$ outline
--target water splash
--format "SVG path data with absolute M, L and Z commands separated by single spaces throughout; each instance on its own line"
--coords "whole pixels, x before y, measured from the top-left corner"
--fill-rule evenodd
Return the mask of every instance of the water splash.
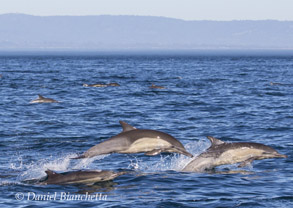
M 35 179 L 40 178 L 46 176 L 46 175 L 45 171 L 48 169 L 56 171 L 65 171 L 69 169 L 70 161 L 71 158 L 75 156 L 76 155 L 70 154 L 68 155 L 62 156 L 59 158 L 55 158 L 52 156 L 48 158 L 37 160 L 39 161 L 34 161 L 28 164 L 24 164 L 23 171 L 19 178 L 21 180 Z
M 39 179 L 46 176 L 46 175 L 45 171 L 49 169 L 55 171 L 59 171 L 63 172 L 68 171 L 79 169 L 85 169 L 90 168 L 92 163 L 96 160 L 100 160 L 104 158 L 109 155 L 103 155 L 92 158 L 88 158 L 80 160 L 73 160 L 71 159 L 77 156 L 76 154 L 66 154 L 56 158 L 52 156 L 35 161 L 29 162 L 31 163 L 25 164 L 23 161 L 23 157 L 19 156 L 16 161 L 10 164 L 10 169 L 20 171 L 20 175 L 17 177 L 17 181 L 21 181 L 35 179 Z
M 181 171 L 185 165 L 189 163 L 189 162 L 193 159 L 186 156 L 177 154 L 172 154 L 174 155 L 170 155 L 164 156 L 165 155 L 160 155 L 160 160 L 155 159 L 155 160 L 150 161 L 146 161 L 136 158 L 134 159 L 136 160 L 130 160 L 131 164 L 127 167 L 132 169 L 137 170 L 145 172 L 160 172 L 170 170 L 177 171 Z M 199 140 L 201 141 L 193 141 L 185 145 L 186 150 L 196 156 L 202 152 L 207 148 L 210 146 L 209 142 Z
M 136 157 L 135 156 L 133 161 L 133 159 L 130 159 L 130 164 L 128 165 L 128 169 L 140 170 L 139 169 L 139 163 L 143 162 Z
M 22 156 L 18 156 L 15 162 L 11 162 L 10 165 L 10 169 L 15 170 L 21 170 L 23 167 L 23 161 Z
M 8 186 L 17 185 L 21 185 L 21 182 L 15 181 L 0 181 L 0 186 Z
M 77 160 L 78 162 L 71 168 L 74 169 L 81 169 L 90 168 L 92 163 L 97 160 L 99 160 L 103 159 L 111 154 L 106 154 L 108 155 L 99 155 L 95 157 L 91 158 L 86 158 L 78 160 Z
M 19 171 L 20 173 L 17 181 L 29 180 L 34 179 L 39 179 L 46 176 L 45 171 L 48 169 L 61 172 L 84 169 L 93 169 L 92 165 L 95 165 L 95 170 L 97 165 L 92 162 L 103 159 L 110 155 L 102 155 L 91 158 L 87 158 L 78 160 L 71 160 L 78 155 L 70 153 L 72 154 L 61 155 L 60 157 L 50 156 L 49 158 L 45 158 L 30 162 L 31 163 L 26 164 L 22 156 L 18 156 L 16 160 L 10 164 L 10 169 Z M 128 168 L 133 169 L 138 171 L 151 172 L 161 172 L 169 170 L 180 171 L 192 158 L 187 157 L 183 155 L 174 154 L 172 155 L 160 155 L 160 160 L 156 157 L 149 160 L 148 161 L 135 157 L 131 159 Z M 185 145 L 187 151 L 191 153 L 195 156 L 199 154 L 206 149 L 210 144 L 206 141 L 193 141 Z

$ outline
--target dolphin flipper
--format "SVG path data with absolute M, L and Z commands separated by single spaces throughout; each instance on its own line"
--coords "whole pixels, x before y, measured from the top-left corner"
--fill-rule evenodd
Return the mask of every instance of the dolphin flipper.
M 151 151 L 145 153 L 145 155 L 151 156 L 156 155 L 162 152 L 162 149 L 155 149 Z
M 250 165 L 250 164 L 257 158 L 253 157 L 251 158 L 250 158 L 242 162 L 238 165 L 239 168 L 242 167 Z
M 151 156 L 156 155 L 162 152 L 175 152 L 181 154 L 182 154 L 189 157 L 193 157 L 194 156 L 190 153 L 180 148 L 173 146 L 172 147 L 163 149 L 155 149 L 151 151 L 145 153 L 145 155 Z

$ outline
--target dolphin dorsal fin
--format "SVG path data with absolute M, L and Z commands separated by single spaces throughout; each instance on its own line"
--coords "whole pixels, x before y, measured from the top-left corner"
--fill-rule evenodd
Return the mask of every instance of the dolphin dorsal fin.
M 48 178 L 51 177 L 55 177 L 53 176 L 61 175 L 51 170 L 48 169 L 44 172 L 47 174 Z
M 119 121 L 119 122 L 121 125 L 123 129 L 123 132 L 132 131 L 130 130 L 135 130 L 136 128 L 123 121 Z
M 218 145 L 226 143 L 225 142 L 216 138 L 211 136 L 207 136 L 207 137 L 210 141 L 212 145 L 213 146 Z
M 44 99 L 44 97 L 42 95 L 38 94 L 38 99 Z

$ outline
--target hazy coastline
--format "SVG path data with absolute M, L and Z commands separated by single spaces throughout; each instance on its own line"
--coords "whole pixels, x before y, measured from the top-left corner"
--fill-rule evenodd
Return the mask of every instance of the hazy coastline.
M 211 21 L 206 20 L 200 21 L 188 21 L 164 17 L 119 15 L 115 16 L 109 15 L 85 16 L 36 16 L 20 14 L 4 14 L 0 16 L 0 51 L 67 51 L 79 52 L 83 51 L 88 52 L 131 52 L 163 52 L 167 53 L 177 51 L 186 53 L 199 51 L 205 53 L 208 51 L 259 51 L 263 50 L 268 51 L 293 51 L 293 21 L 260 20 Z

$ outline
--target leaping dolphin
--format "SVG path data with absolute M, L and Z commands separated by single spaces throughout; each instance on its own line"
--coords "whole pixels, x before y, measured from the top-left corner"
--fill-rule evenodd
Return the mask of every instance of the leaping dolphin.
M 46 172 L 47 176 L 44 180 L 39 183 L 44 185 L 51 184 L 93 184 L 97 182 L 99 182 L 111 180 L 117 177 L 126 173 L 127 172 L 116 172 L 105 170 L 99 170 L 81 171 L 83 170 L 61 173 L 57 173 L 51 170 L 44 171 Z
M 34 100 L 33 100 L 29 103 L 57 103 L 59 102 L 55 100 L 50 98 L 46 98 L 41 95 L 38 95 L 38 98 Z
M 113 137 L 94 146 L 81 155 L 72 159 L 87 158 L 93 157 L 99 155 L 113 153 L 136 153 L 145 152 L 146 155 L 156 155 L 162 152 L 177 153 L 192 157 L 194 156 L 185 150 L 183 145 L 176 139 L 172 136 L 163 132 L 158 131 L 154 130 L 142 129 L 137 129 L 123 121 L 119 121 L 124 131 Z
M 211 146 L 207 150 L 196 157 L 189 163 L 184 167 L 182 171 L 187 172 L 202 172 L 206 170 L 211 169 L 217 166 L 223 165 L 230 164 L 240 163 L 239 168 L 249 164 L 255 160 L 259 160 L 271 158 L 287 158 L 287 156 L 280 154 L 272 148 L 263 144 L 257 143 L 246 142 L 232 143 L 227 143 L 213 137 L 209 136 L 207 137 L 211 142 Z

